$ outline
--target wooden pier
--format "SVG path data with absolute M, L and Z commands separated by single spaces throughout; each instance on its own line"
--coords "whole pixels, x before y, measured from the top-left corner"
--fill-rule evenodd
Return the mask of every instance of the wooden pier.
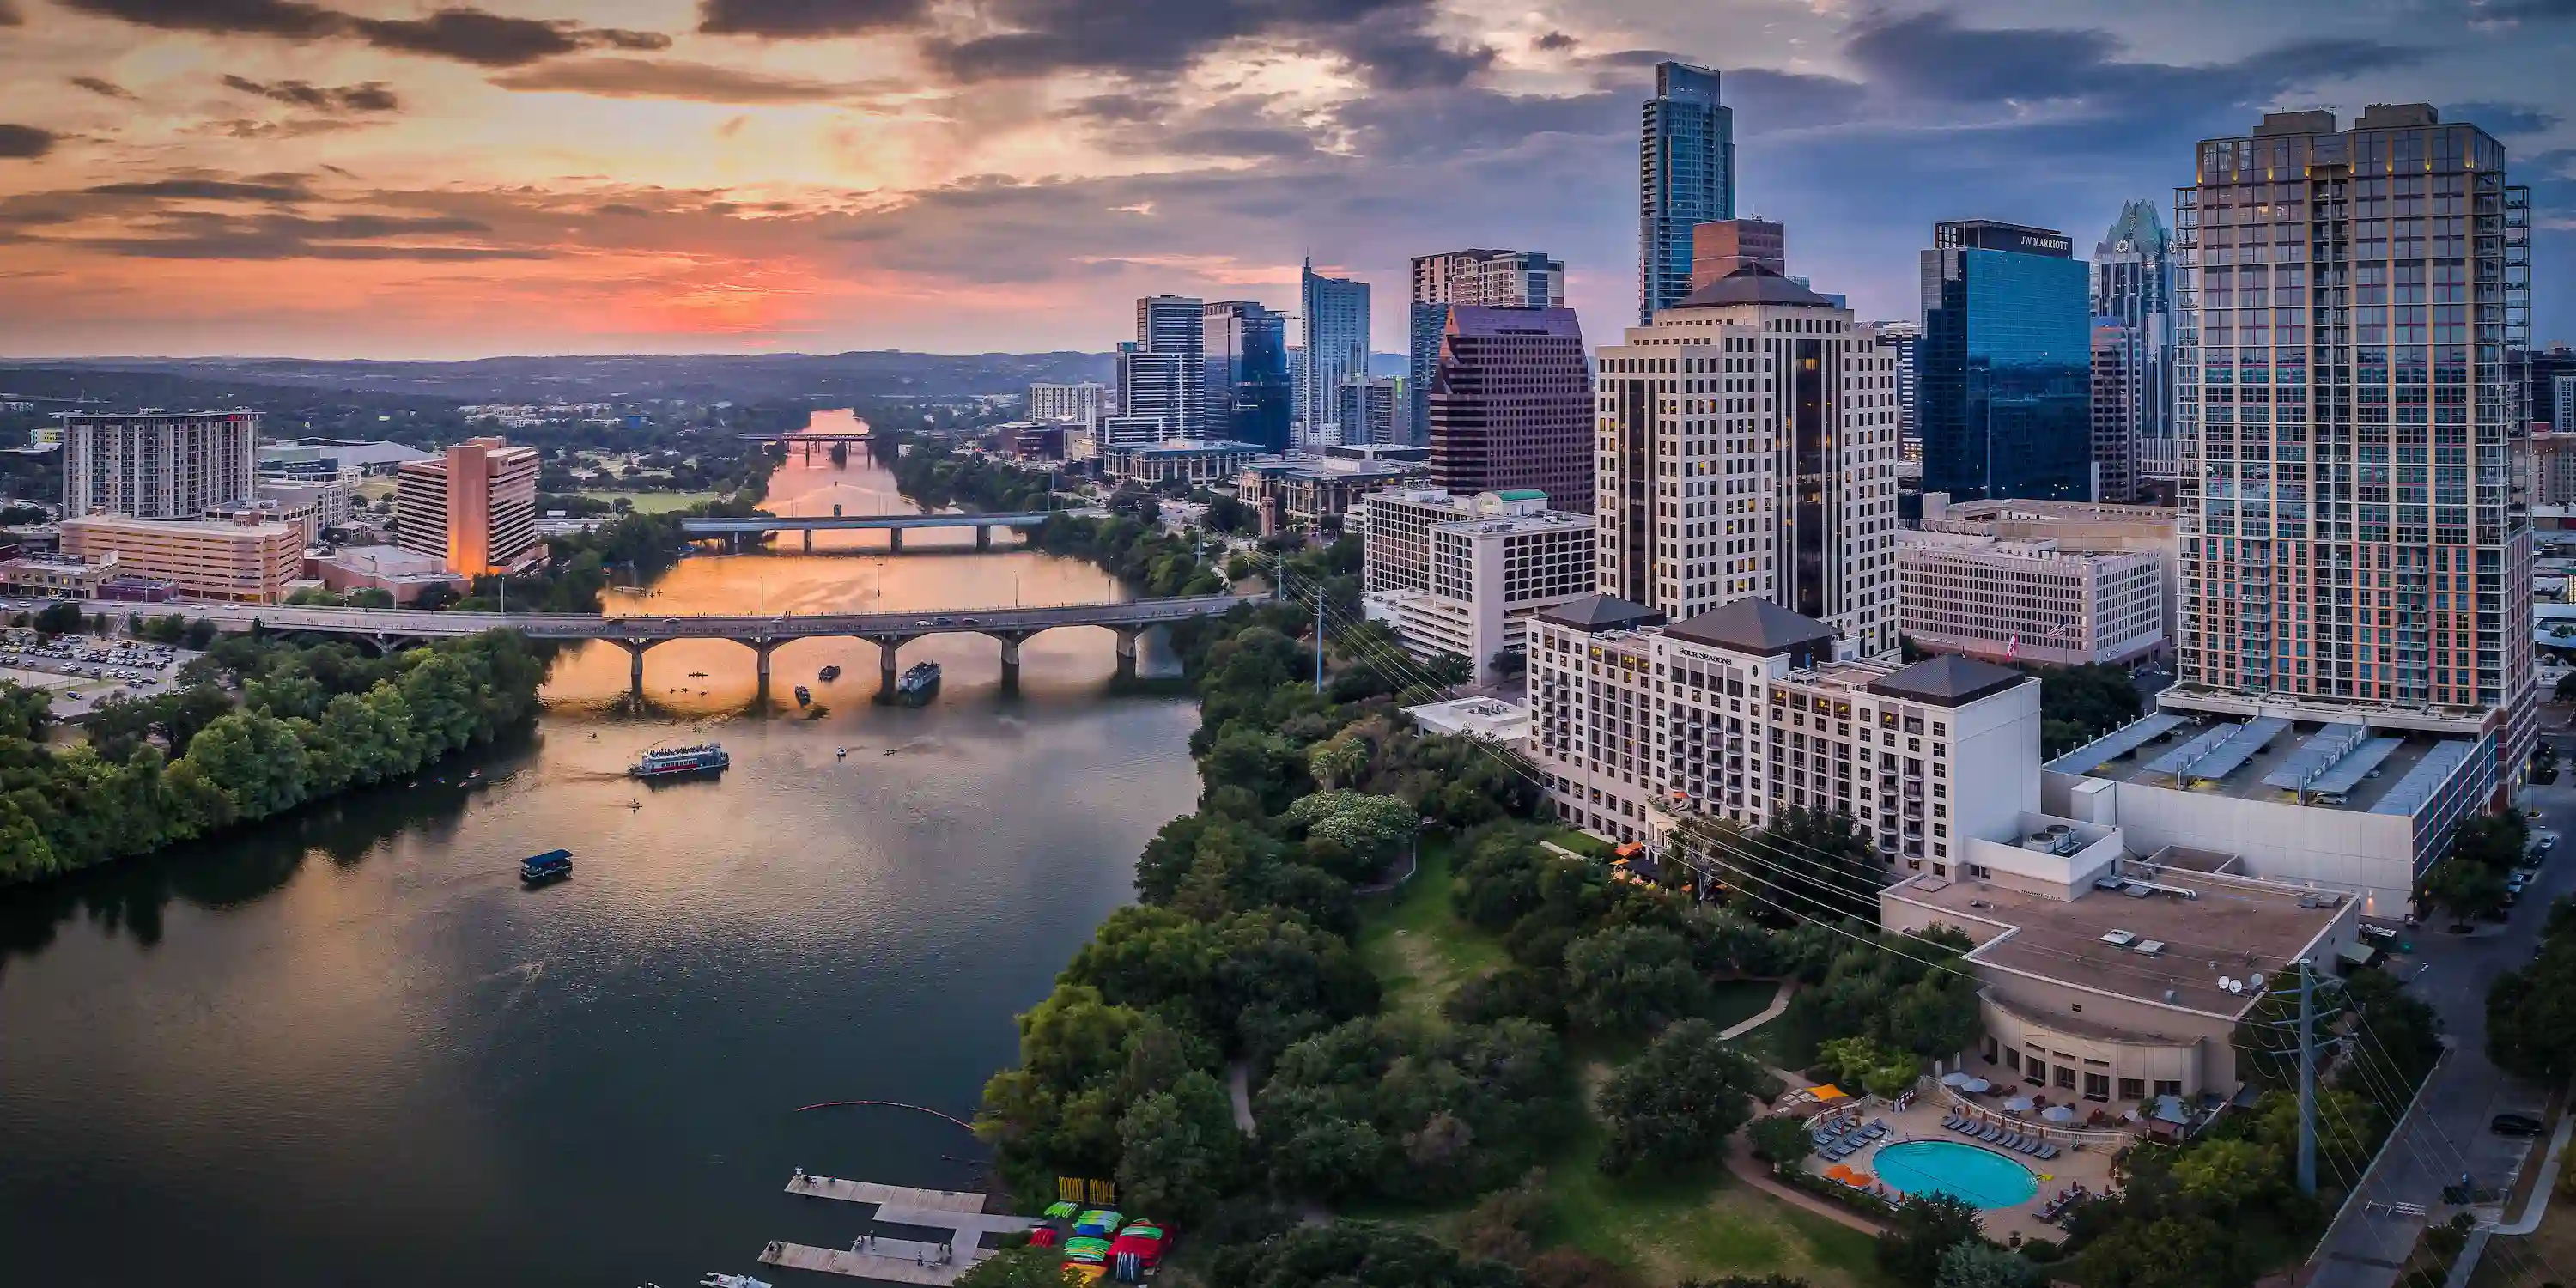
M 995 1250 L 982 1247 L 984 1235 L 1021 1233 L 1040 1223 L 1035 1218 L 985 1214 L 982 1193 L 923 1189 L 808 1175 L 800 1172 L 785 1186 L 788 1193 L 875 1206 L 873 1222 L 949 1232 L 946 1240 L 930 1242 L 862 1234 L 847 1251 L 783 1242 L 770 1243 L 758 1257 L 762 1263 L 891 1282 L 945 1287 Z

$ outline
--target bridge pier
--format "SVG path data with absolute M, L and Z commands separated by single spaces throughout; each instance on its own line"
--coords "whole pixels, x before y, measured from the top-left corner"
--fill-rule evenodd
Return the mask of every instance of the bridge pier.
M 976 535 L 976 548 L 980 551 L 988 551 L 992 548 L 993 534 L 993 529 L 986 525 L 977 525 L 975 529 Z
M 756 662 L 756 693 L 758 698 L 766 700 L 769 694 L 771 681 L 771 654 L 784 640 L 758 639 L 743 642 L 755 652 Z
M 1008 632 L 986 632 L 1001 642 L 1001 683 L 1005 692 L 1014 692 L 1018 689 L 1021 670 L 1021 644 L 1037 632 L 1031 631 L 1012 631 Z
M 1144 627 L 1114 627 L 1113 631 L 1116 637 L 1116 664 L 1115 673 L 1118 679 L 1132 679 L 1136 677 L 1138 641 Z
M 804 553 L 811 553 L 814 547 L 814 530 L 809 528 L 804 530 L 802 534 L 803 547 Z
M 880 686 L 877 697 L 879 702 L 890 702 L 894 699 L 899 679 L 899 649 L 905 641 L 900 639 L 880 639 L 875 641 L 881 650 L 881 663 Z
M 628 652 L 630 656 L 630 696 L 640 701 L 644 696 L 644 657 L 646 650 L 659 641 L 636 639 L 612 638 L 610 642 Z
M 890 553 L 901 553 L 904 545 L 904 529 L 898 528 L 889 528 L 890 548 Z

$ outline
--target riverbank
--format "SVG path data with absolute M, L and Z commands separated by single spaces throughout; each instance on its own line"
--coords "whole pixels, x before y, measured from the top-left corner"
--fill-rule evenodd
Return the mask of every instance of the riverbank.
M 13 684 L 0 684 L 0 884 L 40 880 L 259 822 L 352 788 L 402 778 L 466 746 L 484 743 L 533 716 L 544 667 L 515 632 L 492 633 L 372 660 L 347 643 L 303 647 L 273 638 L 233 637 L 187 668 L 188 687 L 152 697 L 103 703 L 89 717 L 86 742 L 50 747 L 44 739 L 47 699 Z

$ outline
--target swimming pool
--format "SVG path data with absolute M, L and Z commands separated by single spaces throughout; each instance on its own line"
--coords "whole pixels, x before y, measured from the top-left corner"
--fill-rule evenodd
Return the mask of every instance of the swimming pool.
M 1881 1148 L 1870 1162 L 1879 1180 L 1905 1194 L 1940 1193 L 1951 1195 L 1982 1209 L 2006 1208 L 2029 1201 L 2037 1192 L 2036 1176 L 2020 1164 L 1990 1151 L 1955 1142 L 1933 1140 L 1898 1143 Z

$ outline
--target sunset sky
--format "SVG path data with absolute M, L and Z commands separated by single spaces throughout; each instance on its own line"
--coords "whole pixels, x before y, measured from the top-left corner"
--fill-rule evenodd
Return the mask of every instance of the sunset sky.
M 1875 318 L 1917 313 L 1915 256 L 1934 219 L 1985 216 L 2063 227 L 2087 253 L 2124 201 L 2189 183 L 2192 140 L 2247 129 L 2263 109 L 2427 100 L 2504 138 L 2516 179 L 2535 186 L 2538 338 L 2576 337 L 2576 0 L 1998 0 L 1949 8 L 1795 0 L 499 0 L 467 9 L 398 0 L 0 0 L 0 357 L 118 354 L 437 358 L 513 353 L 1104 349 L 1132 329 L 1132 298 L 1161 291 L 1293 305 L 1299 257 L 1376 283 L 1378 350 L 1400 350 L 1406 257 L 1479 244 L 1558 253 L 1589 337 L 1611 341 L 1635 308 L 1637 112 L 1660 56 L 1723 68 L 1741 145 L 1742 207 L 1789 224 L 1791 268 Z

